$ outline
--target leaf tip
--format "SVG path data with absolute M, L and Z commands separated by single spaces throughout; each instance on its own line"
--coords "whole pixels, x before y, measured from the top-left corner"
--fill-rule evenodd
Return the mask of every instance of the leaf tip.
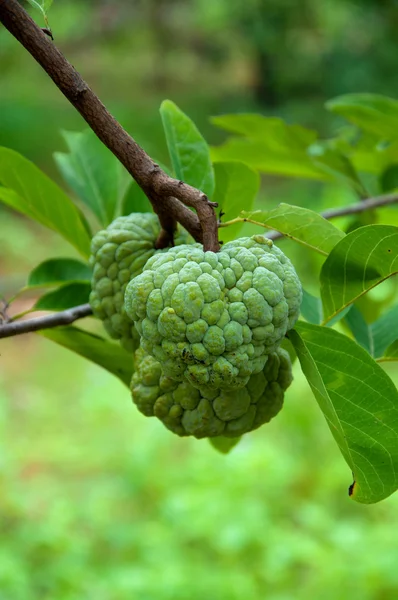
M 160 112 L 167 110 L 174 109 L 172 108 L 177 108 L 176 104 L 172 101 L 168 99 L 166 99 L 162 101 L 160 105 Z

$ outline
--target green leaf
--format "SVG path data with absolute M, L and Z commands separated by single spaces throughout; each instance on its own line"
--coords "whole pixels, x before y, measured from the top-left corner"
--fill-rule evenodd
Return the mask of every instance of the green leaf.
M 69 149 L 70 153 L 55 153 L 54 158 L 65 181 L 78 197 L 93 211 L 101 225 L 105 227 L 121 213 L 121 204 L 128 187 L 132 181 L 131 177 L 118 160 L 90 129 L 83 132 L 63 132 L 63 136 Z
M 233 162 L 219 162 L 214 165 L 215 179 L 216 184 L 213 200 L 218 203 L 218 210 L 223 213 L 223 219 L 227 221 L 237 216 L 242 209 L 252 209 L 260 184 L 260 178 L 258 173 L 242 162 L 235 161 Z M 238 224 L 225 228 L 222 233 L 223 242 L 227 242 L 237 238 L 244 223 L 238 223 Z
M 79 305 L 88 303 L 89 297 L 91 290 L 91 284 L 84 282 L 73 282 L 75 283 L 66 284 L 55 290 L 49 292 L 40 297 L 34 306 L 34 310 L 48 310 L 59 311 L 74 307 Z
M 208 438 L 211 445 L 219 452 L 223 454 L 227 454 L 238 444 L 242 437 L 229 438 L 231 437 L 217 436 L 219 437 Z
M 380 362 L 387 361 L 398 361 L 398 339 L 397 339 L 389 346 L 385 352 L 384 356 L 379 359 Z
M 394 99 L 380 95 L 365 93 L 341 95 L 340 96 L 327 102 L 326 105 L 327 109 L 343 117 L 366 131 L 376 134 L 380 138 L 384 138 L 390 140 L 398 137 L 398 101 Z
M 374 356 L 374 341 L 372 335 L 371 328 L 365 320 L 360 310 L 354 305 L 345 317 L 345 321 L 358 344 L 359 344 L 372 356 Z
M 123 199 L 121 211 L 121 215 L 129 215 L 135 212 L 153 212 L 151 204 L 148 198 L 144 192 L 136 182 L 132 182 L 127 191 Z
M 81 281 L 90 282 L 92 273 L 90 267 L 86 264 L 74 259 L 62 258 L 55 258 L 44 261 L 40 264 L 30 273 L 27 284 L 28 287 L 40 287 L 53 286 L 70 281 Z
M 161 103 L 160 111 L 171 161 L 177 178 L 200 190 L 210 198 L 212 198 L 215 186 L 213 169 L 210 158 L 210 151 L 208 145 L 191 119 L 184 113 L 170 100 L 166 100 Z
M 398 320 L 398 305 L 392 308 L 383 315 L 376 321 L 371 324 L 366 322 L 360 310 L 354 305 L 345 318 L 346 322 L 358 343 L 370 353 L 373 357 L 377 358 L 382 357 L 386 350 L 398 337 L 398 330 L 397 326 Z
M 363 503 L 372 503 L 380 501 L 394 492 L 398 486 L 398 393 L 390 378 L 376 362 L 355 342 L 332 329 L 299 322 L 295 330 L 289 331 L 289 336 L 296 350 L 301 366 L 342 454 L 353 473 L 354 483 L 350 488 L 350 494 L 354 500 Z
M 368 291 L 389 277 L 398 272 L 398 227 L 383 225 L 370 225 L 361 227 L 350 233 L 335 246 L 326 260 L 322 268 L 320 277 L 321 287 L 321 295 L 324 308 L 324 316 L 327 321 Z
M 394 164 L 387 167 L 380 176 L 380 185 L 382 193 L 391 192 L 398 189 L 398 164 Z
M 322 324 L 323 318 L 323 309 L 322 302 L 321 298 L 312 295 L 303 289 L 303 295 L 301 307 L 301 314 L 307 322 L 318 325 Z M 332 326 L 344 317 L 351 310 L 351 306 L 347 306 L 345 310 L 341 312 L 328 322 L 326 326 Z
M 307 322 L 314 324 L 320 325 L 323 319 L 323 312 L 321 299 L 309 293 L 303 289 L 303 294 L 301 306 L 301 314 Z
M 43 8 L 45 13 L 47 13 L 51 7 L 52 6 L 53 0 L 43 0 Z
M 32 163 L 16 152 L 0 146 L 0 182 L 4 187 L 0 188 L 0 200 L 25 215 L 35 220 L 60 234 L 76 248 L 85 257 L 90 256 L 90 236 L 87 230 L 87 226 L 81 213 L 64 192 Z
M 317 167 L 337 180 L 353 188 L 358 193 L 363 196 L 366 192 L 354 168 L 349 159 L 329 142 L 318 142 L 309 146 L 308 153 Z
M 44 8 L 41 3 L 35 0 L 28 0 L 29 4 L 34 8 L 38 10 L 39 10 L 44 16 L 45 12 Z
M 101 337 L 75 327 L 69 326 L 43 330 L 39 332 L 39 334 L 53 341 L 104 368 L 117 377 L 129 387 L 133 371 L 133 360 L 132 355 L 124 350 L 117 344 L 109 341 Z
M 289 125 L 279 118 L 269 117 L 253 114 L 243 114 L 239 115 L 227 115 L 211 118 L 214 124 L 228 131 L 239 134 L 244 137 L 230 137 L 225 144 L 211 149 L 211 155 L 213 162 L 237 160 L 242 161 L 251 167 L 265 173 L 307 178 L 324 181 L 333 179 L 322 169 L 317 168 L 307 151 L 310 145 L 317 140 L 317 132 L 295 125 Z
M 345 234 L 317 213 L 308 209 L 282 203 L 274 209 L 267 211 L 256 211 L 249 213 L 244 210 L 241 214 L 242 218 L 265 227 L 279 231 L 287 237 L 292 239 L 326 256 L 338 242 L 344 238 Z

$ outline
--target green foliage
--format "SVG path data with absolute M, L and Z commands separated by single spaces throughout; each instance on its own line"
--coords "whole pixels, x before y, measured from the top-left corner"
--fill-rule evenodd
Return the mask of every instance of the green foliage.
M 88 265 L 74 259 L 64 258 L 55 258 L 44 261 L 31 271 L 28 278 L 27 287 L 43 287 L 52 286 L 66 282 L 79 281 L 89 282 L 91 278 L 92 272 Z
M 222 214 L 222 220 L 227 221 L 234 218 L 239 212 L 243 205 L 248 210 L 252 210 L 260 185 L 260 179 L 259 174 L 244 163 L 239 161 L 233 161 L 229 162 L 217 162 L 214 164 L 215 180 L 215 190 L 213 200 L 218 203 L 218 208 L 219 214 Z M 242 228 L 243 223 L 238 223 L 223 230 L 222 233 L 223 242 L 227 242 L 237 238 Z
M 392 140 L 398 138 L 398 102 L 397 100 L 374 94 L 350 94 L 338 97 L 326 103 L 327 108 L 333 112 L 342 116 L 346 119 L 366 132 L 374 134 L 381 139 Z
M 212 148 L 211 156 L 214 162 L 236 160 L 243 161 L 254 169 L 267 173 L 307 178 L 324 181 L 329 178 L 322 169 L 317 168 L 307 150 L 317 139 L 317 133 L 296 125 L 288 125 L 279 118 L 268 118 L 258 115 L 243 114 L 241 115 L 226 115 L 212 118 L 212 123 L 226 130 L 240 135 L 240 137 L 232 137 L 221 146 Z
M 88 257 L 90 250 L 90 236 L 83 215 L 62 190 L 32 163 L 14 151 L 6 148 L 0 148 L 0 185 L 0 199 L 6 204 L 30 218 L 57 232 L 73 245 L 84 257 Z
M 390 379 L 382 369 L 366 352 L 350 339 L 334 330 L 309 324 L 299 323 L 289 336 L 296 350 L 303 371 L 345 459 L 353 473 L 355 483 L 350 493 L 357 502 L 372 503 L 384 499 L 398 488 L 398 480 L 396 475 L 398 464 L 398 392 Z
M 350 309 L 345 317 L 345 321 L 349 327 L 357 342 L 368 351 L 371 356 L 378 358 L 382 357 L 385 352 L 387 353 L 390 346 L 398 337 L 398 331 L 396 327 L 398 320 L 398 306 L 393 307 L 382 315 L 379 319 L 369 325 L 360 311 L 354 304 Z
M 164 100 L 160 108 L 160 112 L 165 133 L 170 156 L 175 175 L 175 177 L 199 189 L 210 198 L 213 196 L 215 184 L 214 179 L 214 173 L 210 158 L 209 147 L 197 128 L 190 118 L 181 111 L 174 103 L 169 100 Z
M 210 149 L 191 119 L 169 100 L 162 103 L 161 114 L 174 175 L 201 190 L 218 203 L 223 215 L 221 238 L 236 247 L 236 235 L 248 228 L 256 240 L 261 227 L 276 230 L 297 245 L 290 255 L 299 271 L 312 271 L 310 293 L 304 292 L 301 313 L 308 323 L 300 322 L 283 343 L 293 358 L 293 346 L 305 375 L 343 455 L 354 474 L 353 499 L 365 503 L 377 502 L 395 491 L 398 486 L 395 476 L 398 458 L 397 391 L 390 378 L 378 363 L 398 361 L 396 324 L 398 307 L 390 305 L 395 294 L 371 296 L 373 304 L 360 304 L 378 285 L 397 273 L 398 248 L 397 244 L 398 216 L 393 206 L 388 213 L 368 213 L 366 222 L 362 217 L 353 222 L 348 216 L 337 228 L 307 206 L 322 206 L 321 186 L 332 182 L 338 192 L 335 204 L 365 197 L 370 189 L 388 191 L 395 188 L 395 166 L 398 162 L 398 146 L 394 138 L 397 103 L 390 99 L 363 94 L 338 98 L 328 103 L 328 108 L 353 123 L 332 139 L 320 140 L 315 132 L 272 117 L 245 114 L 216 117 L 213 123 L 234 135 L 221 146 Z M 69 154 L 56 154 L 56 161 L 66 181 L 88 213 L 88 219 L 106 227 L 118 215 L 150 210 L 148 200 L 113 157 L 89 132 L 66 134 Z M 62 191 L 27 160 L 11 150 L 1 149 L 0 154 L 0 200 L 59 233 L 87 257 L 90 235 L 83 214 Z M 35 302 L 34 308 L 55 311 L 88 301 L 90 269 L 85 264 L 72 258 L 48 259 L 33 270 L 23 291 L 54 287 Z M 42 335 L 102 366 L 128 384 L 133 370 L 132 356 L 113 343 L 78 328 L 69 327 L 43 331 Z M 260 172 L 317 181 L 317 197 L 308 199 L 306 207 L 283 203 L 264 208 L 259 193 Z M 139 295 L 148 296 L 153 284 L 140 276 L 132 282 L 139 287 Z M 190 308 L 185 296 L 176 294 L 174 308 L 184 316 Z M 150 329 L 149 317 L 137 326 L 146 342 L 157 333 Z M 178 315 L 171 324 L 165 321 L 162 326 L 174 338 L 180 336 Z M 170 346 L 158 348 L 162 366 L 166 361 L 165 349 L 175 357 L 174 340 Z M 206 342 L 217 357 L 219 339 L 210 338 Z M 105 263 L 97 273 L 100 281 L 107 275 L 110 264 Z M 286 278 L 287 300 L 292 302 L 290 274 Z M 206 324 L 209 330 L 226 327 L 220 312 L 218 326 Z M 157 315 L 158 305 L 153 301 L 149 309 L 152 316 Z M 314 274 L 319 271 L 320 300 Z M 231 448 L 221 443 L 217 449 L 225 453 Z M 117 252 L 121 241 L 117 239 L 112 251 Z M 169 259 L 158 267 L 167 271 Z M 377 308 L 377 318 L 372 318 L 372 306 Z M 188 245 L 190 256 L 197 250 Z M 156 256 L 146 264 L 151 267 Z M 203 293 L 213 295 L 207 287 Z M 131 277 L 123 270 L 126 281 Z M 179 250 L 170 249 L 170 256 Z
M 366 195 L 366 191 L 363 186 L 358 175 L 353 166 L 349 158 L 338 148 L 338 143 L 333 140 L 328 142 L 316 142 L 308 147 L 308 154 L 311 156 L 314 163 L 318 168 L 337 180 L 351 187 L 360 195 Z
M 122 216 L 126 216 L 131 214 L 135 212 L 142 213 L 148 213 L 152 212 L 152 207 L 150 202 L 148 198 L 144 192 L 139 186 L 136 182 L 132 181 L 126 193 L 122 203 L 122 208 L 121 212 Z
M 334 247 L 323 266 L 320 278 L 322 299 L 324 308 L 324 316 L 327 321 L 352 303 L 369 290 L 398 272 L 398 228 L 394 226 L 380 225 L 369 225 L 358 229 L 350 233 Z
M 303 297 L 300 310 L 302 315 L 307 322 L 317 325 L 321 325 L 324 319 L 323 307 L 321 298 L 314 296 L 305 290 L 303 288 Z M 351 306 L 348 306 L 326 323 L 326 326 L 331 327 L 348 314 L 349 314 L 352 308 Z
M 260 225 L 270 229 L 275 229 L 287 237 L 302 244 L 303 245 L 324 255 L 328 254 L 338 241 L 344 238 L 344 233 L 318 214 L 308 209 L 281 203 L 278 207 L 269 211 L 259 211 L 249 212 L 243 211 L 241 219 Z
M 320 298 L 314 296 L 305 290 L 303 288 L 303 296 L 300 310 L 302 315 L 307 322 L 318 325 L 322 324 L 323 318 L 323 314 L 322 303 Z
M 128 189 L 131 185 L 131 177 L 113 154 L 104 145 L 90 129 L 83 132 L 62 132 L 69 150 L 69 154 L 57 152 L 53 155 L 63 177 L 70 188 L 82 202 L 91 209 L 101 226 L 105 227 L 121 214 L 121 207 Z
M 91 286 L 90 282 L 73 282 L 71 283 L 67 283 L 55 290 L 49 292 L 40 297 L 34 305 L 33 310 L 46 310 L 59 311 L 74 307 L 75 306 L 88 303 L 91 290 Z
M 38 333 L 43 336 L 70 350 L 104 368 L 116 376 L 124 383 L 129 386 L 133 370 L 133 360 L 131 355 L 118 345 L 99 336 L 73 326 L 42 330 Z
M 51 7 L 53 0 L 39 0 L 41 1 L 33 0 L 28 0 L 31 6 L 35 8 L 41 12 L 47 23 L 47 13 Z
M 398 361 L 398 340 L 397 340 L 391 344 L 387 349 L 381 361 Z

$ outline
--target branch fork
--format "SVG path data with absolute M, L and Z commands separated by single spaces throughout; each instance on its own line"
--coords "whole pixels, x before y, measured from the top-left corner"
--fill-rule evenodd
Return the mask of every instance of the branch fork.
M 69 101 L 78 111 L 98 137 L 120 161 L 147 195 L 160 221 L 162 230 L 157 243 L 158 247 L 164 247 L 171 243 L 177 222 L 181 223 L 196 241 L 203 243 L 204 249 L 215 252 L 219 250 L 217 222 L 213 203 L 209 202 L 204 194 L 196 189 L 167 175 L 123 128 L 109 112 L 76 70 L 66 59 L 51 40 L 27 13 L 17 0 L 0 0 L 0 20 L 10 32 L 28 51 L 47 73 Z M 195 208 L 196 216 L 188 207 Z
M 173 236 L 178 222 L 187 230 L 196 241 L 202 243 L 205 250 L 219 251 L 218 227 L 222 227 L 222 210 L 217 220 L 215 210 L 217 203 L 211 202 L 203 192 L 166 174 L 122 127 L 109 112 L 85 81 L 51 41 L 48 30 L 40 29 L 17 0 L 0 0 L 0 21 L 44 69 L 71 104 L 75 107 L 98 137 L 120 161 L 146 194 L 159 218 L 161 229 L 156 245 L 157 248 L 164 248 L 173 244 Z M 57 313 L 25 320 L 9 321 L 7 314 L 7 303 L 0 301 L 0 339 L 20 334 L 57 326 L 68 325 L 81 318 L 93 315 L 88 303 Z M 398 195 L 393 194 L 365 200 L 355 205 L 326 211 L 320 214 L 327 219 L 357 213 L 398 202 Z M 284 236 L 278 232 L 272 232 L 266 236 L 274 240 Z

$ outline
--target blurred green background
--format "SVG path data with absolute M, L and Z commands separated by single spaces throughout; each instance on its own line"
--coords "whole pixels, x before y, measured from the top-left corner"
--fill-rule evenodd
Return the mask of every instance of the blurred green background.
M 218 455 L 206 441 L 176 439 L 159 424 L 138 414 L 130 401 L 128 390 L 108 373 L 34 334 L 0 342 L 0 600 L 72 600 L 84 598 L 115 600 L 138 597 L 144 600 L 259 599 L 285 600 L 310 598 L 391 599 L 398 594 L 397 495 L 376 506 L 360 506 L 348 499 L 347 490 L 352 478 L 296 364 L 294 386 L 287 392 L 285 410 L 270 424 L 247 437 L 228 457 Z M 168 96 L 193 118 L 210 143 L 222 142 L 223 134 L 210 125 L 209 116 L 230 112 L 260 112 L 316 128 L 326 137 L 342 124 L 322 107 L 326 99 L 346 92 L 367 91 L 397 96 L 396 72 L 398 4 L 395 0 L 302 0 L 139 0 L 55 1 L 49 15 L 56 43 L 120 121 L 157 160 L 168 161 L 157 107 Z M 0 143 L 21 152 L 61 183 L 51 153 L 65 149 L 59 130 L 80 130 L 86 125 L 33 60 L 3 28 L 0 32 Z M 72 256 L 70 248 L 51 233 L 0 206 L 0 293 L 10 295 L 23 284 L 30 269 L 49 256 Z M 343 188 L 267 176 L 263 181 L 259 204 L 270 206 L 281 200 L 317 209 L 349 202 L 353 194 Z M 308 290 L 315 291 L 319 261 L 303 249 L 284 241 L 284 249 L 293 259 Z

